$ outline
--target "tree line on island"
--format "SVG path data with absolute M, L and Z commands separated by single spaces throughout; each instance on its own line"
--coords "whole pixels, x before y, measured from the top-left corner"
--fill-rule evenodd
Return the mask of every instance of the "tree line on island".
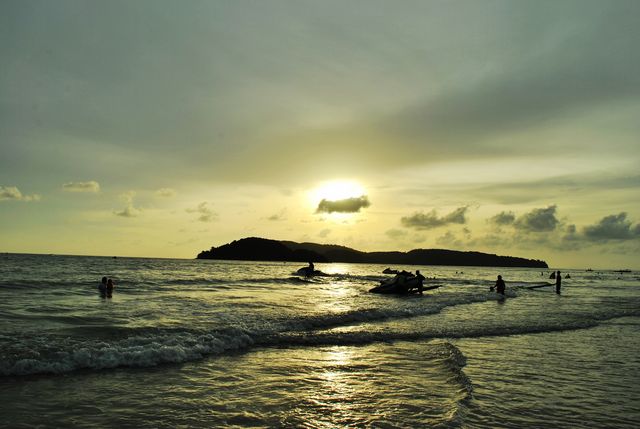
M 398 265 L 436 265 L 469 266 L 516 267 L 548 268 L 547 262 L 541 260 L 491 254 L 472 251 L 459 251 L 439 249 L 416 249 L 406 252 L 394 251 L 364 252 L 343 246 L 312 243 L 299 243 L 291 241 L 282 241 L 253 237 L 237 240 L 219 247 L 213 247 L 198 254 L 196 259 L 264 261 L 316 262 L 325 263 L 333 262 L 391 264 Z

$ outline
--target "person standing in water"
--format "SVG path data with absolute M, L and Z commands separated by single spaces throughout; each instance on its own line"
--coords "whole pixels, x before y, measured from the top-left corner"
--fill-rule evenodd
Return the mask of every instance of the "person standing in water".
M 107 278 L 106 276 L 102 278 L 101 283 L 98 285 L 98 289 L 100 293 L 100 296 L 104 298 L 106 296 L 107 286 Z
M 423 295 L 423 289 L 424 287 L 423 282 L 425 279 L 426 278 L 422 275 L 421 274 L 419 270 L 416 270 L 416 274 L 415 275 L 417 279 L 417 289 L 419 294 L 422 295 Z
M 106 296 L 109 298 L 111 298 L 113 293 L 114 286 L 113 282 L 111 278 L 109 278 L 107 282 L 106 289 Z
M 506 286 L 504 280 L 503 280 L 501 275 L 498 275 L 497 280 L 495 286 L 491 288 L 492 291 L 495 287 L 496 292 L 502 295 L 505 295 L 505 290 Z
M 561 286 L 561 272 L 559 271 L 557 271 L 556 276 L 556 293 L 559 294 L 560 294 Z

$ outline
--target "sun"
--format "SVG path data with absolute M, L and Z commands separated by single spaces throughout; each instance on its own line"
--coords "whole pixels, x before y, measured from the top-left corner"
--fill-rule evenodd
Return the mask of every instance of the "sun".
M 335 201 L 360 197 L 366 194 L 366 192 L 362 185 L 354 181 L 346 180 L 335 180 L 322 183 L 312 191 L 311 196 L 315 204 L 316 204 L 322 200 Z

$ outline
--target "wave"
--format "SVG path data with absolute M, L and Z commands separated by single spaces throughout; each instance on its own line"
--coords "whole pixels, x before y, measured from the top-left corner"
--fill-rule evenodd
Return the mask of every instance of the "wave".
M 232 328 L 225 331 L 195 334 L 187 332 L 138 335 L 110 342 L 98 341 L 83 341 L 63 340 L 60 348 L 36 351 L 30 350 L 31 356 L 19 359 L 10 359 L 10 356 L 4 356 L 0 365 L 0 374 L 7 376 L 41 374 L 60 374 L 82 369 L 91 369 L 95 370 L 122 367 L 149 367 L 169 363 L 180 363 L 202 359 L 207 356 L 218 355 L 227 352 L 245 349 L 254 343 L 254 338 L 246 331 Z M 7 351 L 15 351 L 15 343 L 13 347 L 9 347 Z M 6 341 L 6 336 L 4 341 L 0 337 L 0 345 Z M 40 338 L 40 342 L 48 341 L 46 338 Z
M 0 376 L 19 376 L 35 374 L 59 374 L 79 370 L 99 370 L 121 367 L 151 367 L 164 364 L 181 363 L 234 352 L 249 350 L 254 347 L 302 347 L 363 345 L 380 342 L 417 341 L 531 334 L 583 329 L 597 326 L 605 321 L 628 316 L 639 317 L 640 311 L 634 308 L 624 308 L 614 312 L 606 311 L 586 315 L 576 314 L 568 318 L 539 321 L 535 324 L 525 321 L 515 322 L 509 325 L 480 324 L 474 323 L 453 325 L 413 322 L 408 327 L 392 329 L 375 324 L 380 321 L 427 316 L 452 305 L 451 301 L 426 307 L 386 309 L 364 309 L 327 315 L 297 317 L 248 326 L 244 328 L 230 327 L 211 329 L 187 329 L 180 327 L 129 328 L 125 326 L 94 329 L 86 326 L 71 328 L 68 336 L 58 334 L 53 337 L 44 333 L 32 335 L 0 335 Z M 449 349 L 452 368 L 462 368 L 466 362 L 463 355 Z M 456 305 L 491 299 L 491 294 L 479 294 L 456 300 Z M 466 387 L 471 385 L 458 373 L 459 382 Z
M 317 344 L 336 342 L 345 344 L 389 340 L 393 337 L 364 336 L 353 339 L 335 337 L 330 340 L 318 331 L 349 325 L 425 316 L 441 311 L 445 307 L 491 299 L 490 294 L 479 294 L 475 296 L 459 297 L 452 302 L 451 299 L 425 306 L 390 308 L 366 308 L 343 312 L 258 321 L 243 329 L 232 327 L 220 328 L 208 331 L 173 327 L 130 328 L 125 326 L 99 327 L 86 325 L 87 321 L 83 320 L 83 326 L 68 328 L 62 333 L 71 334 L 61 339 L 59 334 L 54 340 L 45 334 L 0 336 L 0 374 L 5 376 L 50 373 L 57 374 L 83 369 L 102 369 L 120 367 L 144 367 L 197 360 L 233 351 L 243 350 L 255 345 L 262 347 L 303 345 L 297 338 L 303 336 L 317 336 Z

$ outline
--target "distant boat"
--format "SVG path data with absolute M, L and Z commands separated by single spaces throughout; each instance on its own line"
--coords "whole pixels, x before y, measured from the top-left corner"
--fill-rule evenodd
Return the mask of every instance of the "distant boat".
M 586 269 L 587 272 L 592 272 L 593 270 L 589 268 L 590 269 Z
M 615 272 L 622 273 L 631 273 L 632 271 L 628 269 L 624 269 L 622 270 L 618 270 Z

